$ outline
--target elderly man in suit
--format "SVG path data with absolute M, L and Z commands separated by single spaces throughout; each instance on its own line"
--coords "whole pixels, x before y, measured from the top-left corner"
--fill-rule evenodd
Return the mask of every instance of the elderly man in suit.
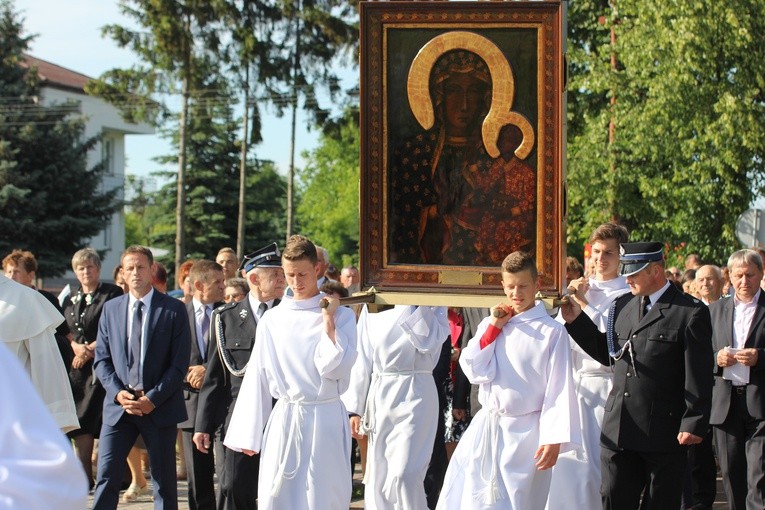
M 221 265 L 210 260 L 198 260 L 190 269 L 189 276 L 193 297 L 186 305 L 191 333 L 191 353 L 188 371 L 184 387 L 184 395 L 188 419 L 177 426 L 181 429 L 188 480 L 188 501 L 190 510 L 215 510 L 216 504 L 214 488 L 215 460 L 212 455 L 204 454 L 194 447 L 193 438 L 199 393 L 204 380 L 211 349 L 209 342 L 212 311 L 218 306 L 223 304 L 225 285 L 224 271 Z
M 741 250 L 731 254 L 727 265 L 735 294 L 733 298 L 718 301 L 710 305 L 713 328 L 713 342 L 715 365 L 715 376 L 711 417 L 723 479 L 723 485 L 731 510 L 760 510 L 765 508 L 765 473 L 763 467 L 765 452 L 765 368 L 765 296 L 760 288 L 763 272 L 763 262 L 759 254 L 752 250 Z
M 674 510 L 679 508 L 686 460 L 685 446 L 701 442 L 708 428 L 712 385 L 711 356 L 711 327 L 709 311 L 703 304 L 677 290 L 665 277 L 662 243 L 622 243 L 620 249 L 621 272 L 632 292 L 615 299 L 610 310 L 606 334 L 602 333 L 573 299 L 560 309 L 570 335 L 594 360 L 614 367 L 613 386 L 606 402 L 601 435 L 602 494 L 604 510 L 663 509 Z
M 143 246 L 130 246 L 122 253 L 121 264 L 129 293 L 109 301 L 104 306 L 98 329 L 95 363 L 95 371 L 106 391 L 98 457 L 98 471 L 93 510 L 112 510 L 117 507 L 120 487 L 124 474 L 126 458 L 138 435 L 143 437 L 149 454 L 154 490 L 154 509 L 177 510 L 177 486 L 175 468 L 175 441 L 177 424 L 187 418 L 182 389 L 189 364 L 191 344 L 189 321 L 184 303 L 154 290 L 151 282 L 152 252 Z
M 278 304 L 286 286 L 284 272 L 281 266 L 281 256 L 275 242 L 270 244 L 244 257 L 239 269 L 246 277 L 250 292 L 244 300 L 230 303 L 217 309 L 213 316 L 210 351 L 206 376 L 200 392 L 195 425 L 194 441 L 200 455 L 205 455 L 216 437 L 215 446 L 222 445 L 222 438 L 230 420 L 254 344 L 257 326 L 263 314 Z M 260 456 L 251 456 L 226 448 L 221 448 L 222 459 L 216 459 L 219 463 L 220 500 L 219 508 L 223 510 L 256 510 Z

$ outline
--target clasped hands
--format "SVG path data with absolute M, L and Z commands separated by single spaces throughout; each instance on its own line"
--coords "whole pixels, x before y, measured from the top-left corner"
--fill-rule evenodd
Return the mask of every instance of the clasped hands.
M 128 414 L 139 416 L 149 415 L 155 408 L 154 404 L 145 395 L 138 398 L 127 390 L 121 390 L 117 395 L 117 400 L 118 402 Z
M 80 369 L 85 366 L 89 360 L 95 358 L 95 343 L 88 344 L 70 343 L 75 356 L 72 361 L 72 368 L 76 369 Z

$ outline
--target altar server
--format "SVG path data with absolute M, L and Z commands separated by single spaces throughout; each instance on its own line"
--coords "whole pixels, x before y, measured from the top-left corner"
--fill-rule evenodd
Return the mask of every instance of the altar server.
M 505 259 L 501 266 L 503 287 L 510 304 L 501 303 L 492 308 L 492 315 L 481 322 L 475 337 L 461 353 L 460 364 L 469 380 L 479 386 L 479 399 L 482 405 L 458 445 L 450 463 L 437 509 L 450 510 L 469 508 L 476 510 L 519 510 L 542 509 L 547 501 L 551 470 L 559 454 L 576 447 L 582 442 L 571 370 L 571 355 L 565 328 L 549 316 L 543 304 L 535 302 L 535 295 L 539 287 L 537 270 L 532 255 L 515 251 Z
M 357 329 L 359 355 L 351 375 L 351 386 L 342 397 L 348 411 L 355 414 L 350 418 L 352 435 L 358 439 L 368 435 L 369 441 L 365 479 L 365 508 L 369 510 L 402 509 L 423 509 L 427 507 L 426 496 L 423 484 L 432 452 L 424 446 L 433 444 L 437 428 L 439 405 L 437 390 L 432 373 L 449 333 L 446 307 L 435 307 L 398 305 L 394 309 L 371 314 L 366 307 L 362 310 Z
M 227 447 L 252 455 L 261 452 L 261 462 L 258 486 L 258 509 L 263 510 L 275 509 L 304 510 L 347 510 L 351 496 L 350 431 L 347 411 L 339 396 L 348 388 L 350 372 L 356 357 L 355 316 L 350 309 L 338 306 L 338 299 L 324 297 L 317 288 L 317 255 L 315 246 L 305 237 L 296 234 L 289 239 L 281 258 L 287 282 L 294 293 L 263 316 L 257 328 L 255 344 L 224 442 Z M 327 299 L 329 307 L 321 308 L 321 299 Z M 272 409 L 273 398 L 278 399 Z

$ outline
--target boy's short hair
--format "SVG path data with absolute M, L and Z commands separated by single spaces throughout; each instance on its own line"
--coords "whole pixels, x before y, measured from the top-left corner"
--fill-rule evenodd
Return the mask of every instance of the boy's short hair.
M 601 225 L 594 230 L 591 235 L 588 242 L 591 244 L 597 241 L 604 241 L 612 239 L 616 240 L 618 244 L 622 244 L 628 242 L 629 238 L 629 231 L 622 225 L 610 222 Z
M 516 251 L 507 256 L 502 263 L 501 268 L 501 273 L 518 273 L 529 269 L 534 280 L 539 276 L 534 258 L 529 252 Z
M 308 260 L 314 265 L 316 265 L 318 261 L 317 251 L 315 246 L 307 237 L 300 235 L 292 235 L 287 241 L 285 248 L 282 253 L 283 260 L 293 261 L 304 260 Z

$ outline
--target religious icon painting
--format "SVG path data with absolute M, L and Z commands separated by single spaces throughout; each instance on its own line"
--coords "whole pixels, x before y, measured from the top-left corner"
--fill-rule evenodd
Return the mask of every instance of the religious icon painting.
M 565 237 L 565 8 L 566 2 L 435 2 L 361 2 L 361 267 L 362 285 L 381 291 L 434 292 L 452 294 L 502 294 L 499 266 L 508 254 L 519 249 L 535 254 L 544 294 L 559 294 L 564 285 Z

